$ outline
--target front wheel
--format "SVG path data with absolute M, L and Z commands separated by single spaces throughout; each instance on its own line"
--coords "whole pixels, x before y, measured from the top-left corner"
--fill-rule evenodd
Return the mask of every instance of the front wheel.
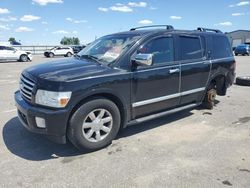
M 72 53 L 68 52 L 66 55 L 66 57 L 71 57 L 72 55 Z
M 28 56 L 23 54 L 23 55 L 20 56 L 20 61 L 23 62 L 27 62 L 28 60 Z
M 115 137 L 118 133 L 120 126 L 121 120 L 120 116 L 120 112 L 117 106 L 111 101 L 107 99 L 102 98 L 98 98 L 87 102 L 78 108 L 71 118 L 69 123 L 69 127 L 67 133 L 69 139 L 73 144 L 75 146 L 80 150 L 85 150 L 83 149 L 91 150 L 95 150 L 100 149 L 110 144 Z

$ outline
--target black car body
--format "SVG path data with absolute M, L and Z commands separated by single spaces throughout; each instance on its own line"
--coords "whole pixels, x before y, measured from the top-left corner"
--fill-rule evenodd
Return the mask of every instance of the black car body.
M 250 55 L 250 45 L 244 44 L 240 44 L 242 45 L 237 46 L 235 50 L 234 51 L 234 52 L 236 56 L 239 55 Z
M 103 63 L 89 55 L 84 55 L 76 57 L 34 66 L 23 71 L 21 78 L 20 90 L 15 93 L 15 99 L 19 118 L 23 125 L 32 132 L 44 134 L 54 141 L 60 143 L 66 143 L 66 137 L 69 136 L 74 145 L 79 148 L 97 149 L 105 146 L 110 143 L 120 129 L 132 124 L 200 105 L 203 101 L 212 103 L 214 94 L 225 95 L 228 87 L 233 83 L 235 76 L 235 62 L 228 39 L 224 34 L 217 30 L 208 33 L 206 29 L 191 31 L 176 30 L 170 29 L 134 30 L 106 36 L 106 38 L 112 37 L 116 38 L 127 37 L 133 38 L 133 42 L 126 47 L 116 60 L 108 64 Z M 84 138 L 80 134 L 82 128 L 78 128 L 78 123 L 84 121 L 90 121 L 86 119 L 77 120 L 79 111 L 84 114 L 87 109 L 92 105 L 96 101 L 104 104 L 95 108 L 106 109 L 104 117 L 112 116 L 112 129 L 118 127 L 110 138 L 105 138 L 99 143 L 93 139 L 88 141 L 78 141 Z M 71 92 L 71 96 L 66 106 L 62 108 L 50 107 L 36 103 L 38 90 L 43 90 L 57 92 Z M 84 53 L 98 49 L 94 47 L 86 47 Z M 42 121 L 46 127 L 40 128 L 37 124 Z M 99 137 L 100 132 L 94 132 L 92 137 Z M 158 53 L 146 54 L 147 49 Z M 93 124 L 94 120 L 91 125 L 95 126 L 95 131 L 99 128 L 97 124 Z M 150 60 L 151 56 L 152 65 L 146 65 Z

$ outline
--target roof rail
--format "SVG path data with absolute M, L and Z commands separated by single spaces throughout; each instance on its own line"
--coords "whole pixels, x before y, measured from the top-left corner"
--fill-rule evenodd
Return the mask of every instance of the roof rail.
M 147 28 L 160 27 L 164 27 L 168 30 L 174 29 L 175 28 L 171 25 L 153 25 L 149 26 L 145 26 L 133 28 L 130 29 L 130 31 L 133 31 L 139 29 Z
M 222 31 L 216 29 L 212 29 L 199 27 L 198 26 L 197 30 L 203 32 L 209 32 L 222 33 Z

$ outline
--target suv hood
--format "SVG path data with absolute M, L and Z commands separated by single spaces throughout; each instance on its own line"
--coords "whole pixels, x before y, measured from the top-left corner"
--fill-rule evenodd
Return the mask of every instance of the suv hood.
M 101 65 L 91 60 L 89 61 L 84 59 L 70 58 L 66 58 L 68 59 L 63 59 L 41 64 L 34 66 L 30 67 L 24 71 L 39 79 L 62 82 L 67 81 L 72 81 L 90 77 L 104 75 L 116 72 L 117 70 L 116 70 L 104 65 Z

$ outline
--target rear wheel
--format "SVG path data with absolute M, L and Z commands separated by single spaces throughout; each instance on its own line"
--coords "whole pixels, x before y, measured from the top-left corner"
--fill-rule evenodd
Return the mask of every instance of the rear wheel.
M 208 109 L 213 109 L 214 105 L 215 105 L 215 101 L 217 94 L 216 90 L 215 85 L 211 83 L 208 88 L 203 102 L 203 106 Z
M 103 98 L 99 98 L 87 102 L 78 108 L 70 120 L 69 126 L 67 134 L 70 141 L 80 150 L 85 150 L 83 149 L 91 150 L 95 150 L 100 149 L 110 144 L 117 134 L 119 130 L 121 121 L 120 114 L 118 107 L 111 101 Z
M 49 54 L 50 59 L 51 58 L 55 56 L 54 55 L 51 51 Z
M 20 56 L 20 61 L 23 62 L 27 62 L 28 60 L 28 56 L 24 54 Z

